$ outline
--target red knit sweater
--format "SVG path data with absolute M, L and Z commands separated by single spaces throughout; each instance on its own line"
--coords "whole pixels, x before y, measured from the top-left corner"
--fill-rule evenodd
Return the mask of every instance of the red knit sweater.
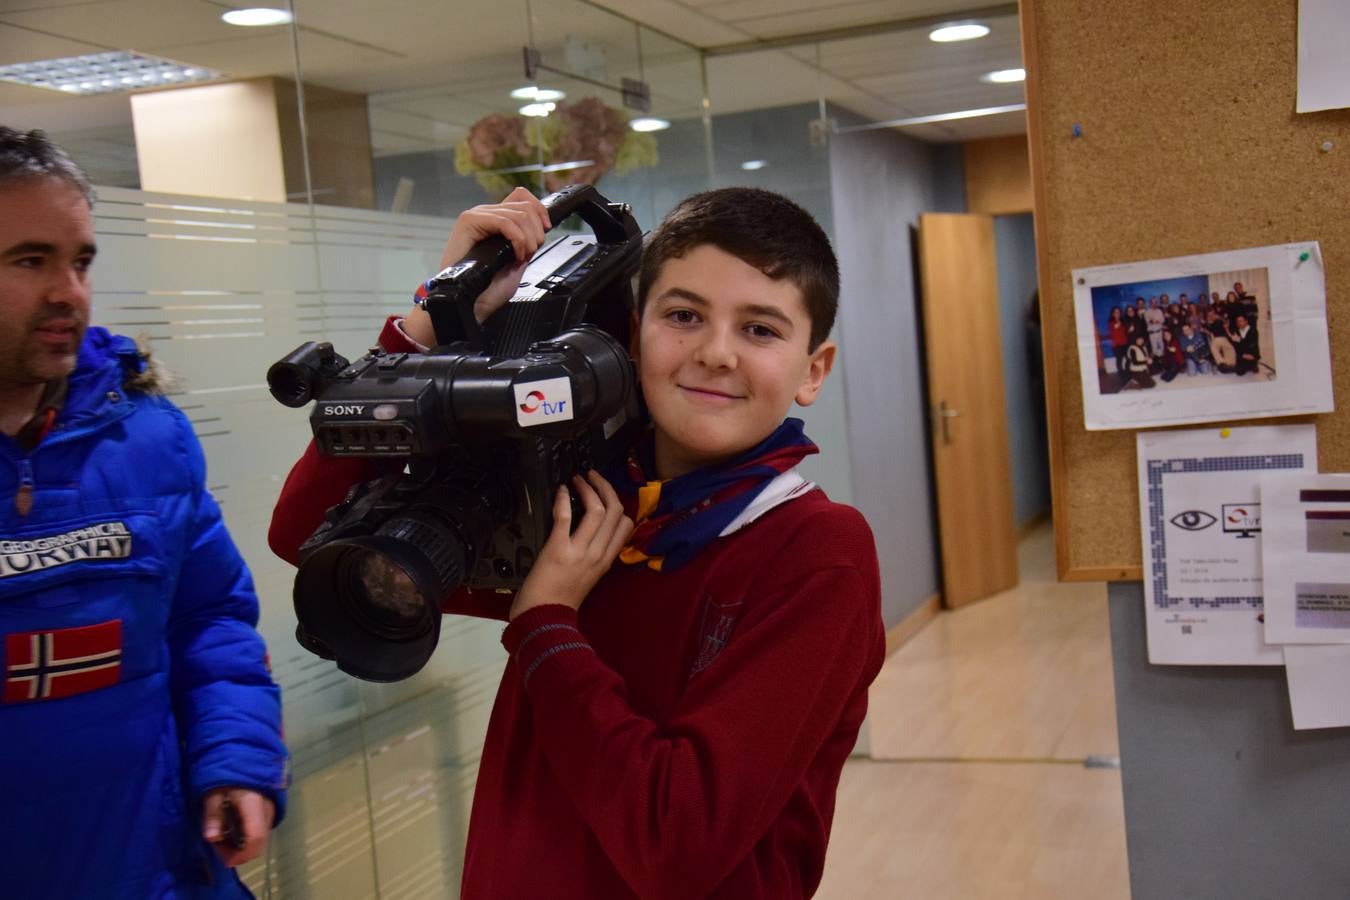
M 461 895 L 467 900 L 669 898 L 809 898 L 820 880 L 840 772 L 865 714 L 867 691 L 885 656 L 878 571 L 872 535 L 859 513 L 815 491 L 774 509 L 741 531 L 715 542 L 690 564 L 669 574 L 615 564 L 577 612 L 559 605 L 532 608 L 506 627 L 502 640 L 510 655 L 490 718 L 472 808 Z M 377 474 L 367 461 L 327 460 L 310 447 L 283 487 L 269 535 L 274 551 L 294 563 L 298 546 L 353 481 Z M 445 604 L 448 612 L 505 617 L 510 598 L 461 590 Z M 390 349 L 405 349 L 387 330 L 380 340 Z

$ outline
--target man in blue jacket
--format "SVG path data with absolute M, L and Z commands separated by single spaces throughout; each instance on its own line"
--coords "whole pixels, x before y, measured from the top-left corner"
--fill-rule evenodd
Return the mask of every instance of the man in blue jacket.
M 289 763 L 280 732 L 279 693 L 269 674 L 251 578 L 206 487 L 203 453 L 185 416 L 159 393 L 154 368 L 131 340 L 88 325 L 91 294 L 89 272 L 95 253 L 90 184 L 67 156 L 39 133 L 0 128 L 0 679 L 0 895 L 17 898 L 120 898 L 243 897 L 249 893 L 230 869 L 260 854 L 283 810 Z

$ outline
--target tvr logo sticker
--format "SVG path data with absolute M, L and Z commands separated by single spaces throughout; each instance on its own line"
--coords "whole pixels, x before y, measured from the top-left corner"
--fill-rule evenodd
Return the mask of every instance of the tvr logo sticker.
M 552 422 L 574 419 L 571 385 L 570 379 L 562 377 L 514 385 L 518 424 L 523 428 Z
M 1221 512 L 1223 533 L 1236 534 L 1238 538 L 1254 538 L 1255 534 L 1260 532 L 1262 523 L 1261 510 L 1261 503 L 1240 503 L 1222 504 Z

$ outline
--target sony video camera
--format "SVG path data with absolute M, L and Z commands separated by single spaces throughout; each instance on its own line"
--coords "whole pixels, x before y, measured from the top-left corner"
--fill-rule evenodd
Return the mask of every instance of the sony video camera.
M 544 199 L 553 227 L 576 212 L 594 235 L 565 235 L 535 254 L 513 298 L 480 326 L 472 313 L 475 299 L 514 257 L 510 243 L 498 236 L 476 244 L 470 256 L 437 274 L 422 302 L 433 323 L 438 345 L 426 353 L 387 353 L 377 349 L 349 364 L 327 343 L 306 343 L 268 369 L 268 386 L 277 401 L 296 408 L 316 399 L 310 419 L 317 448 L 330 457 L 390 457 L 408 468 L 354 487 L 302 547 L 293 594 L 300 644 L 358 678 L 383 682 L 404 679 L 422 669 L 438 642 L 442 601 L 460 585 L 484 589 L 518 588 L 551 530 L 553 501 L 558 485 L 625 452 L 640 417 L 635 375 L 627 350 L 633 302 L 631 281 L 640 261 L 642 234 L 628 206 L 609 202 L 588 185 L 572 185 Z

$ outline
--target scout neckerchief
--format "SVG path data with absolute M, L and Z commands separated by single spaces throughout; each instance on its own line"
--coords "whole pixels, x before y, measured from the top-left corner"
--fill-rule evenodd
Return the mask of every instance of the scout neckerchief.
M 754 503 L 760 514 L 815 487 L 790 471 L 806 456 L 819 450 L 804 434 L 801 419 L 788 418 L 760 444 L 725 462 L 695 470 L 665 481 L 649 480 L 652 453 L 649 438 L 630 451 L 623 476 L 615 482 L 616 490 L 631 497 L 636 492 L 635 530 L 618 558 L 625 564 L 644 563 L 653 570 L 669 572 L 685 564 L 714 539 L 751 520 L 743 516 Z

